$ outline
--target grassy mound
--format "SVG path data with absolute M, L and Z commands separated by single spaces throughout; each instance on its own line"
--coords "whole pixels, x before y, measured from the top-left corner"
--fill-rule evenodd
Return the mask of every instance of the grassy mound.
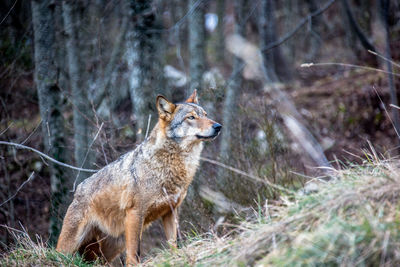
M 144 260 L 143 266 L 246 266 L 250 265 L 263 266 L 302 266 L 307 265 L 334 266 L 338 265 L 347 266 L 361 265 L 374 266 L 396 266 L 400 264 L 400 214 L 398 206 L 400 198 L 400 163 L 392 161 L 376 161 L 336 172 L 332 181 L 319 183 L 318 192 L 306 195 L 300 192 L 293 195 L 282 196 L 279 205 L 264 205 L 256 219 L 251 222 L 244 222 L 235 228 L 236 234 L 219 237 L 213 234 L 189 239 L 182 248 L 161 250 L 153 257 Z M 18 246 L 0 259 L 0 266 L 31 266 L 35 265 L 58 266 L 88 266 L 78 257 L 66 257 L 44 246 L 41 242 L 32 242 L 28 237 L 20 239 Z
M 400 264 L 400 214 L 399 210 L 400 190 L 400 174 L 399 163 L 379 161 L 336 172 L 334 180 L 328 183 L 320 184 L 318 192 L 307 195 L 300 193 L 293 196 L 282 197 L 285 207 L 267 206 L 257 222 L 250 223 L 246 222 L 239 226 L 240 232 L 237 236 L 219 238 L 215 236 L 192 241 L 181 249 L 161 251 L 157 256 L 149 260 L 145 265 L 172 266 L 192 265 L 203 266 L 219 265 L 226 266 L 246 266 L 250 265 L 263 266 L 334 266 L 338 265 L 345 266 L 365 265 L 372 266 L 396 266 Z
M 16 242 L 15 248 L 0 256 L 0 266 L 70 266 L 77 266 L 81 267 L 98 266 L 101 264 L 84 262 L 82 258 L 78 255 L 74 256 L 67 256 L 58 252 L 53 248 L 49 248 L 42 242 L 41 238 L 37 236 L 35 241 L 30 238 L 25 232 L 19 231 L 12 231 Z

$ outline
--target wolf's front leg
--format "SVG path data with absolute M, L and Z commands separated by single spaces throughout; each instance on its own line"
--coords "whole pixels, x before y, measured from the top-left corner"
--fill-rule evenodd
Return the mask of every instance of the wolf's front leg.
M 127 266 L 131 266 L 137 264 L 140 260 L 140 243 L 142 232 L 143 222 L 144 220 L 142 212 L 140 210 L 132 208 L 126 212 L 125 222 L 126 256 L 127 254 L 126 263 Z
M 164 230 L 167 240 L 172 246 L 177 247 L 177 225 L 178 221 L 177 214 L 177 209 L 175 208 L 174 210 L 169 212 L 165 215 L 162 217 L 163 227 L 164 225 Z

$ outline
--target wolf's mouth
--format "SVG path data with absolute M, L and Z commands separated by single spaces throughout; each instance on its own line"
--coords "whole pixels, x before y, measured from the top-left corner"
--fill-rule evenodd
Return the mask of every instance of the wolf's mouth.
M 211 140 L 216 138 L 219 134 L 219 132 L 216 133 L 210 136 L 205 136 L 197 135 L 195 136 L 199 139 L 206 140 Z

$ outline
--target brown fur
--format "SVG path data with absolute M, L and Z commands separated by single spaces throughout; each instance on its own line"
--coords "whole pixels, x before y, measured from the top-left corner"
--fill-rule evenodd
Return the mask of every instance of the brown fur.
M 137 263 L 139 259 L 140 240 L 145 227 L 158 218 L 162 218 L 166 237 L 172 245 L 176 245 L 177 226 L 174 215 L 184 198 L 198 166 L 203 140 L 215 138 L 220 131 L 214 129 L 215 122 L 207 118 L 203 109 L 197 105 L 197 96 L 195 91 L 185 104 L 172 104 L 163 97 L 157 97 L 157 106 L 159 113 L 159 121 L 147 139 L 134 150 L 124 155 L 118 160 L 108 165 L 79 185 L 75 194 L 74 199 L 67 211 L 57 246 L 57 250 L 64 253 L 71 253 L 80 252 L 86 259 L 91 260 L 102 256 L 108 263 L 126 249 L 127 255 L 127 265 Z

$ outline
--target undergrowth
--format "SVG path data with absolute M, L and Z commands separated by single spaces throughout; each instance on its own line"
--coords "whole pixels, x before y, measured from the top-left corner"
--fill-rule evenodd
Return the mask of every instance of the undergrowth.
M 164 250 L 143 264 L 147 266 L 183 266 L 187 265 L 206 266 L 216 265 L 225 266 L 376 266 L 395 266 L 400 264 L 400 214 L 399 210 L 400 190 L 400 166 L 398 162 L 390 161 L 381 161 L 376 158 L 374 162 L 370 161 L 361 166 L 354 166 L 345 170 L 335 171 L 332 181 L 326 182 L 319 181 L 318 192 L 306 195 L 302 191 L 290 196 L 281 196 L 280 206 L 268 204 L 263 207 L 262 220 L 247 221 L 236 227 L 240 234 L 221 237 L 213 235 L 204 239 L 188 243 L 180 250 Z
M 318 184 L 317 192 L 309 194 L 300 191 L 292 195 L 282 195 L 279 201 L 260 204 L 260 211 L 255 219 L 233 226 L 230 234 L 221 237 L 212 233 L 188 238 L 180 249 L 160 249 L 154 256 L 143 259 L 142 266 L 316 266 L 396 266 L 400 264 L 400 214 L 399 210 L 400 190 L 400 164 L 396 161 L 383 161 L 369 157 L 367 162 L 360 166 L 353 166 L 344 170 L 335 170 L 330 182 L 312 181 Z M 23 266 L 43 265 L 50 266 L 89 266 L 79 256 L 67 257 L 48 248 L 40 242 L 34 242 L 25 235 L 17 241 L 17 246 L 4 255 L 0 260 L 0 266 L 18 265 Z

